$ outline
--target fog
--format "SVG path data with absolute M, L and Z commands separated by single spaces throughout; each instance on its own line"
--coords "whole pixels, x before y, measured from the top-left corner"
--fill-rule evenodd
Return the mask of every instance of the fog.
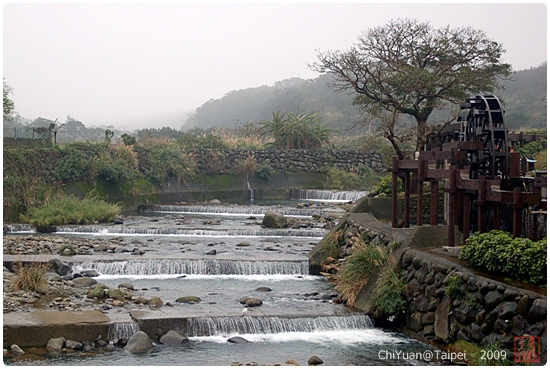
M 430 22 L 433 27 L 471 27 L 485 31 L 487 36 L 502 44 L 507 51 L 503 58 L 517 70 L 535 67 L 547 60 L 547 10 L 545 4 L 489 3 L 441 4 L 381 4 L 363 2 L 350 4 L 322 3 L 281 4 L 275 3 L 238 4 L 234 3 L 78 4 L 12 3 L 3 6 L 3 78 L 12 87 L 15 109 L 23 118 L 34 119 L 41 117 L 64 122 L 69 115 L 89 126 L 110 125 L 127 130 L 168 126 L 179 129 L 189 113 L 209 100 L 221 98 L 230 91 L 273 84 L 278 81 L 294 77 L 309 79 L 319 76 L 306 66 L 316 61 L 316 51 L 343 50 L 353 46 L 363 30 L 385 24 L 392 19 L 409 18 Z

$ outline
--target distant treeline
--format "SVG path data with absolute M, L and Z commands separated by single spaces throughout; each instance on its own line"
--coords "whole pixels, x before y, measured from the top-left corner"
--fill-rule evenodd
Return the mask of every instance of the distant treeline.
M 199 127 L 203 129 L 213 127 L 233 127 L 270 118 L 274 111 L 285 111 L 305 113 L 317 113 L 321 119 L 329 128 L 338 130 L 342 133 L 353 132 L 365 119 L 359 107 L 352 105 L 353 93 L 336 92 L 334 88 L 328 86 L 332 80 L 331 75 L 322 75 L 316 79 L 308 80 L 294 78 L 278 82 L 273 86 L 264 86 L 229 92 L 222 98 L 205 102 L 187 121 L 185 127 Z M 547 90 L 547 64 L 538 67 L 516 72 L 512 80 L 503 82 L 504 88 L 495 93 L 504 102 L 506 113 L 506 125 L 508 129 L 513 130 L 528 128 L 545 128 L 547 124 L 546 106 Z M 432 116 L 430 123 L 438 123 L 438 117 L 448 118 L 448 112 L 440 112 Z

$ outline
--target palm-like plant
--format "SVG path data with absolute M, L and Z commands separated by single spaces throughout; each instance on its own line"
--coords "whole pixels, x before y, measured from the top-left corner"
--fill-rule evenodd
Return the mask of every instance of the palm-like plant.
M 297 112 L 296 114 L 285 112 L 282 113 L 278 111 L 273 113 L 273 118 L 260 121 L 260 126 L 259 130 L 261 137 L 271 137 L 275 140 L 271 144 L 274 148 L 281 149 L 320 149 L 324 144 L 329 142 L 332 135 L 332 131 L 321 123 L 320 119 L 315 113 L 305 114 Z

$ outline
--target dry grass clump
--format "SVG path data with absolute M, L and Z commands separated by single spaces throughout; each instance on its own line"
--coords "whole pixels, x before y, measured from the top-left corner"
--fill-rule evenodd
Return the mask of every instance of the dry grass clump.
M 389 251 L 385 250 L 381 245 L 372 242 L 368 243 L 361 237 L 357 237 L 353 245 L 354 250 L 352 255 L 347 258 L 345 263 L 341 265 L 339 272 L 335 276 L 336 285 L 335 286 L 336 290 L 339 291 L 342 298 L 349 306 L 355 306 L 357 296 L 361 290 L 367 283 L 370 277 L 376 273 L 384 266 L 388 264 L 388 259 Z
M 22 290 L 32 292 L 45 293 L 48 288 L 48 283 L 45 275 L 48 270 L 46 263 L 36 263 L 26 266 L 20 265 L 17 274 L 12 278 L 10 286 L 14 291 Z

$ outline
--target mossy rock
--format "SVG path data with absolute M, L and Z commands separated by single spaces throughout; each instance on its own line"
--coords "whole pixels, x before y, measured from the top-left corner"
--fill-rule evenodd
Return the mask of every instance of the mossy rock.
M 101 299 L 105 297 L 106 296 L 105 291 L 108 287 L 102 284 L 98 284 L 100 285 L 97 285 L 93 288 L 88 291 L 87 296 L 87 297 L 92 299 L 94 298 Z
M 200 298 L 196 296 L 183 296 L 185 297 L 180 297 L 176 299 L 176 302 L 181 303 L 198 303 L 202 301 L 201 298 Z

